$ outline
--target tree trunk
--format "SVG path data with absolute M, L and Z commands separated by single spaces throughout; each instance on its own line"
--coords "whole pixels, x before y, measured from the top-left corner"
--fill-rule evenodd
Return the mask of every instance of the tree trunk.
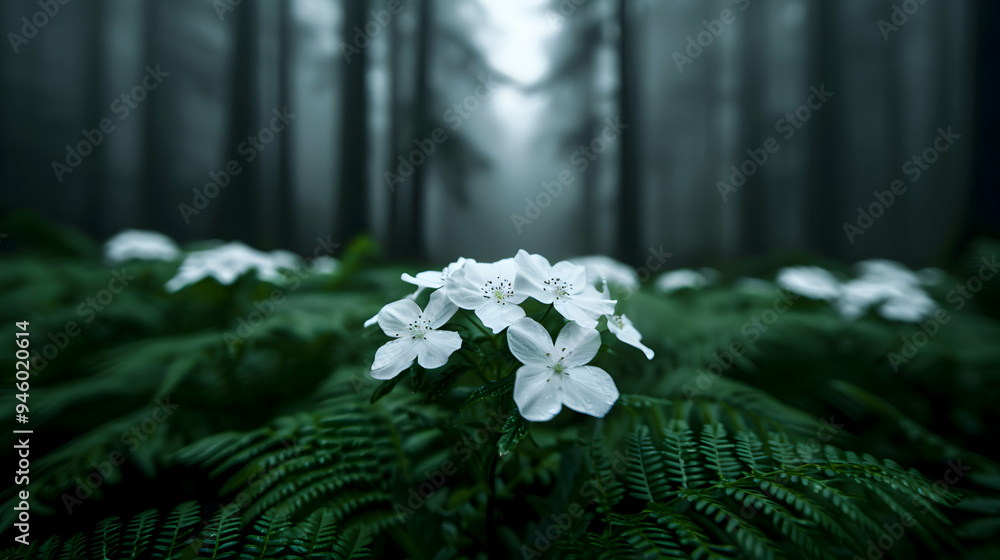
M 142 220 L 147 228 L 170 234 L 183 229 L 177 225 L 177 218 L 171 210 L 177 208 L 178 202 L 170 198 L 168 172 L 163 163 L 165 159 L 161 113 L 162 102 L 159 95 L 149 95 L 144 102 L 145 122 L 143 133 L 143 177 L 141 202 L 142 208 Z M 147 0 L 143 5 L 143 44 L 144 60 L 157 61 L 162 53 L 159 42 L 160 28 L 163 23 L 164 6 L 160 0 Z
M 229 123 L 228 138 L 221 168 L 212 171 L 222 172 L 230 160 L 235 160 L 242 170 L 237 176 L 230 176 L 230 184 L 219 195 L 215 203 L 220 204 L 221 218 L 221 234 L 228 239 L 239 239 L 253 246 L 259 246 L 261 241 L 258 229 L 253 225 L 258 221 L 257 204 L 259 193 L 259 170 L 260 152 L 247 139 L 251 136 L 256 136 L 260 129 L 257 112 L 258 87 L 257 72 L 257 5 L 246 3 L 232 13 L 232 23 L 235 27 L 232 66 L 230 78 Z M 243 143 L 243 151 L 250 150 L 258 152 L 251 162 L 247 160 L 252 156 L 239 153 Z
M 100 122 L 108 117 L 106 113 L 108 106 L 104 96 L 105 77 L 104 72 L 103 48 L 105 31 L 104 20 L 104 0 L 94 0 L 89 4 L 88 23 L 90 33 L 89 40 L 89 72 L 90 78 L 88 96 L 88 114 L 87 121 L 95 127 L 100 128 Z M 106 231 L 108 225 L 105 219 L 107 168 L 109 146 L 105 145 L 101 147 L 96 147 L 89 174 L 86 221 L 89 232 L 100 239 L 106 237 L 110 232 Z
M 291 134 L 286 133 L 280 139 L 278 160 L 278 197 L 279 215 L 278 246 L 289 248 L 294 245 L 296 233 L 294 224 L 295 206 L 294 187 L 292 177 L 292 165 Z M 292 34 L 290 28 L 290 0 L 280 0 L 278 8 L 278 97 L 281 108 L 291 104 L 290 85 L 292 53 Z
M 366 54 L 364 50 L 343 63 L 342 84 L 340 146 L 341 151 L 339 185 L 334 185 L 337 195 L 337 238 L 345 242 L 368 228 L 368 134 L 367 121 Z M 345 41 L 350 41 L 353 36 L 355 27 L 364 29 L 368 13 L 367 9 L 368 3 L 362 0 L 344 0 L 343 5 L 344 14 L 342 36 Z
M 631 25 L 629 21 L 628 0 L 619 0 L 618 13 L 620 28 L 620 45 L 619 49 L 620 113 L 621 122 L 627 126 L 621 133 L 620 147 L 618 230 L 618 242 L 617 257 L 627 263 L 637 263 L 643 252 L 640 248 L 640 227 L 642 214 L 640 210 L 640 189 L 638 173 L 637 143 L 638 123 L 634 121 L 633 102 L 633 82 L 636 78 L 633 69 L 634 59 L 632 49 Z
M 806 211 L 810 217 L 811 230 L 809 237 L 811 249 L 822 254 L 841 254 L 837 249 L 844 234 L 840 222 L 841 218 L 838 192 L 842 192 L 840 169 L 843 149 L 840 109 L 843 103 L 835 99 L 821 110 L 815 111 L 808 125 L 809 131 L 797 131 L 810 139 L 807 178 L 810 184 L 811 199 Z M 822 84 L 830 84 L 829 89 L 836 93 L 840 75 L 838 64 L 840 49 L 836 28 L 840 6 L 831 2 L 819 2 L 814 17 L 813 52 L 817 53 L 810 79 L 810 85 L 820 89 Z

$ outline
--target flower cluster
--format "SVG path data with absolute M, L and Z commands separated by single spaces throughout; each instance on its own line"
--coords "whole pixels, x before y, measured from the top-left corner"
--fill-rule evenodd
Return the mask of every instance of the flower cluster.
M 789 267 L 778 271 L 777 284 L 790 291 L 813 299 L 829 301 L 846 319 L 857 319 L 874 306 L 885 319 L 905 322 L 917 322 L 929 316 L 938 309 L 937 305 L 921 286 L 935 282 L 935 271 L 929 268 L 916 274 L 899 263 L 881 259 L 874 259 L 860 262 L 855 267 L 858 277 L 846 282 L 841 282 L 830 272 L 820 267 L 812 266 Z
M 643 351 L 648 359 L 653 359 L 653 351 L 641 343 L 641 335 L 626 316 L 615 313 L 616 300 L 612 300 L 604 278 L 602 289 L 598 290 L 586 267 L 565 261 L 552 264 L 544 257 L 521 250 L 516 256 L 491 263 L 482 263 L 462 258 L 441 270 L 402 275 L 402 280 L 418 287 L 414 294 L 385 306 L 365 326 L 377 323 L 386 334 L 395 339 L 378 348 L 370 374 L 377 379 L 392 379 L 415 362 L 425 369 L 444 366 L 451 355 L 462 347 L 462 338 L 456 331 L 440 330 L 460 309 L 471 311 L 484 327 L 496 335 L 506 330 L 509 352 L 523 365 L 516 371 L 513 392 L 520 414 L 529 421 L 546 421 L 556 416 L 564 405 L 572 410 L 598 417 L 606 415 L 620 394 L 607 371 L 588 365 L 602 345 L 598 327 L 602 319 L 618 339 Z M 527 316 L 522 304 L 530 298 L 552 307 L 566 322 L 554 341 L 540 321 Z M 424 289 L 434 290 L 425 308 L 421 309 L 415 301 Z
M 149 260 L 172 261 L 178 259 L 181 255 L 181 251 L 171 238 L 158 232 L 131 229 L 127 229 L 114 236 L 106 242 L 103 249 L 105 261 L 110 265 L 114 266 L 132 260 Z
M 259 279 L 277 283 L 283 280 L 281 269 L 289 270 L 298 267 L 300 259 L 295 254 L 285 251 L 276 251 L 265 253 L 255 250 L 239 242 L 233 242 L 208 249 L 190 253 L 182 263 L 176 275 L 168 281 L 165 287 L 168 292 L 175 292 L 208 277 L 214 277 L 220 284 L 229 285 L 245 273 L 256 270 Z

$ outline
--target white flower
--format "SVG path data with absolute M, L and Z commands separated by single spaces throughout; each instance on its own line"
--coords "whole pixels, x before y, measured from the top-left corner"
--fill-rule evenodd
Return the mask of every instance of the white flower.
M 937 304 L 920 286 L 923 282 L 921 276 L 899 263 L 882 259 L 872 259 L 857 263 L 854 268 L 859 277 L 842 285 L 843 294 L 836 306 L 844 316 L 851 319 L 859 317 L 871 307 L 876 306 L 880 315 L 887 319 L 904 322 L 916 322 L 929 316 L 938 308 Z
M 184 260 L 178 272 L 165 286 L 168 291 L 175 292 L 186 286 L 193 284 L 207 277 L 213 277 L 223 285 L 231 284 L 238 278 L 250 270 L 256 270 L 259 278 L 266 281 L 281 282 L 284 278 L 279 269 L 292 269 L 299 265 L 299 257 L 286 251 L 277 251 L 266 253 L 254 250 L 239 242 L 233 242 L 207 250 L 192 252 Z
M 484 263 L 468 262 L 445 279 L 444 288 L 448 296 L 455 304 L 464 309 L 474 310 L 485 326 L 497 334 L 517 320 L 525 316 L 525 311 L 518 305 L 526 299 L 526 295 L 515 290 L 514 282 L 519 270 L 513 259 L 504 259 L 495 263 Z
M 857 277 L 869 280 L 882 282 L 894 285 L 916 285 L 920 284 L 920 279 L 916 274 L 904 265 L 900 263 L 885 259 L 869 259 L 855 264 L 854 269 Z
M 873 306 L 878 305 L 878 311 L 884 318 L 904 322 L 916 322 L 928 316 L 937 309 L 937 304 L 920 287 L 905 283 L 893 283 L 883 280 L 875 280 L 864 278 L 859 278 L 843 284 L 843 296 L 835 303 L 842 315 L 850 319 L 858 318 Z
M 654 356 L 654 351 L 641 343 L 642 336 L 627 316 L 623 314 L 621 315 L 607 315 L 607 324 L 609 329 L 619 340 L 640 350 L 644 353 L 648 360 L 652 360 Z
M 439 289 L 443 287 L 446 279 L 454 272 L 459 269 L 467 262 L 476 262 L 473 260 L 460 257 L 457 261 L 450 264 L 444 269 L 440 271 L 435 270 L 420 272 L 415 277 L 406 273 L 401 274 L 401 279 L 406 282 L 418 286 L 414 292 L 405 298 L 414 301 L 426 288 Z M 378 318 L 377 314 L 365 321 L 364 327 L 369 327 L 375 324 Z
M 440 271 L 432 270 L 418 273 L 415 277 L 407 273 L 401 274 L 401 279 L 405 282 L 416 285 L 417 289 L 411 294 L 407 296 L 407 299 L 414 300 L 427 288 L 436 289 L 443 289 L 446 281 L 454 272 L 458 270 L 467 263 L 475 263 L 475 260 L 461 257 L 456 261 L 452 263 Z M 376 323 L 377 315 L 365 321 L 364 326 L 368 327 Z M 444 290 L 446 294 L 448 290 Z
M 850 319 L 856 319 L 866 312 L 870 307 L 893 296 L 895 291 L 892 286 L 883 282 L 864 279 L 855 279 L 843 284 L 841 297 L 834 303 L 842 315 Z
M 602 283 L 606 280 L 610 285 L 628 292 L 638 289 L 639 285 L 639 279 L 636 270 L 623 263 L 605 256 L 596 255 L 568 259 L 572 263 L 586 268 L 588 284 L 597 285 Z
M 616 301 L 609 298 L 607 292 L 598 292 L 587 280 L 586 268 L 565 261 L 550 265 L 547 259 L 539 255 L 528 254 L 525 250 L 520 250 L 514 259 L 518 267 L 516 290 L 543 303 L 551 303 L 562 316 L 587 328 L 595 328 L 601 315 L 613 314 Z
M 415 301 L 417 297 L 421 294 L 424 289 L 423 287 L 419 287 L 416 291 L 404 297 L 406 300 Z M 371 326 L 377 323 L 378 317 L 378 312 L 375 315 L 368 319 L 364 323 L 364 327 L 366 328 Z
M 936 285 L 942 282 L 945 278 L 945 272 L 939 268 L 929 267 L 920 270 L 916 273 L 921 284 L 926 285 Z
M 597 330 L 585 328 L 573 322 L 567 323 L 553 344 L 547 331 L 537 322 L 529 318 L 523 318 L 511 325 L 507 334 L 509 347 L 514 356 L 524 364 L 516 373 L 513 396 L 522 417 L 530 421 L 546 421 L 555 417 L 564 405 L 572 410 L 597 417 L 604 417 L 620 396 L 611 375 L 599 368 L 585 365 L 598 353 L 601 341 Z
M 103 248 L 105 261 L 112 265 L 125 262 L 132 259 L 170 261 L 177 259 L 180 254 L 180 250 L 171 238 L 158 232 L 128 229 L 117 234 L 106 242 Z
M 703 273 L 689 269 L 679 269 L 662 274 L 656 281 L 655 288 L 662 293 L 671 293 L 683 288 L 700 289 L 709 283 L 708 278 Z
M 457 308 L 442 291 L 437 291 L 431 295 L 430 301 L 423 311 L 411 299 L 405 299 L 385 305 L 377 316 L 378 324 L 387 335 L 396 338 L 377 349 L 370 375 L 377 379 L 391 379 L 410 366 L 416 358 L 421 368 L 432 369 L 445 365 L 450 355 L 461 347 L 462 341 L 458 333 L 451 331 L 436 331 L 456 313 Z
M 460 256 L 457 261 L 451 263 L 446 267 L 439 271 L 435 270 L 420 272 L 415 276 L 405 273 L 401 275 L 401 279 L 406 282 L 417 286 L 421 288 L 427 288 L 436 289 L 444 287 L 447 279 L 455 272 L 460 269 L 467 263 L 475 263 L 474 259 L 466 259 Z
M 884 318 L 904 322 L 915 323 L 932 315 L 938 308 L 937 304 L 933 299 L 920 289 L 912 288 L 902 290 L 898 293 L 884 302 L 879 308 L 879 312 Z
M 815 266 L 797 266 L 784 268 L 779 271 L 776 282 L 779 286 L 793 293 L 817 300 L 837 300 L 841 295 L 842 291 L 840 283 L 834 275 L 825 269 Z
M 312 271 L 318 274 L 325 275 L 334 274 L 340 267 L 340 262 L 336 259 L 332 257 L 324 255 L 316 258 L 311 262 Z

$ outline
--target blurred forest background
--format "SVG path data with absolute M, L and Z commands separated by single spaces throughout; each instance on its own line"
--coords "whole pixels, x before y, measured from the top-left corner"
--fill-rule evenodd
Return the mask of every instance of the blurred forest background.
M 8 38 L 0 62 L 0 208 L 26 207 L 104 239 L 127 227 L 159 230 L 183 242 L 208 238 L 238 239 L 260 248 L 306 251 L 329 233 L 342 242 L 368 231 L 396 258 L 447 260 L 463 255 L 489 261 L 524 248 L 556 259 L 577 254 L 607 253 L 634 264 L 660 245 L 675 256 L 671 265 L 702 264 L 770 251 L 805 250 L 850 261 L 878 255 L 921 266 L 954 256 L 976 235 L 998 235 L 1000 204 L 996 187 L 998 68 L 995 54 L 998 1 L 650 0 L 144 0 L 19 0 L 0 3 L 0 27 Z M 898 178 L 910 188 L 863 234 L 850 239 L 843 228 Z M 781 146 L 744 185 L 724 198 L 717 186 L 771 137 Z M 914 181 L 903 166 L 949 128 L 961 137 Z M 232 160 L 241 170 L 215 197 L 198 198 Z M 287 106 L 289 125 L 248 145 Z M 566 187 L 550 200 L 542 183 L 557 181 L 561 173 Z M 807 109 L 813 89 L 834 93 L 818 107 Z M 400 158 L 423 161 L 408 174 Z M 794 129 L 785 116 L 800 111 Z
M 1000 191 L 997 184 L 1000 0 L 1 0 L 0 16 L 0 312 L 9 328 L 30 332 L 30 373 L 31 479 L 32 546 L 9 557 L 111 558 L 191 546 L 202 557 L 318 557 L 318 550 L 337 549 L 341 556 L 427 559 L 513 557 L 580 498 L 588 510 L 551 547 L 562 558 L 632 557 L 641 536 L 647 557 L 802 557 L 842 558 L 866 553 L 926 496 L 938 503 L 884 557 L 1000 559 L 1000 473 L 993 433 L 1000 420 L 1000 282 L 992 281 L 1000 248 Z M 627 281 L 609 286 L 656 359 L 612 341 L 593 362 L 615 376 L 621 398 L 600 421 L 575 414 L 529 426 L 512 400 L 515 359 L 505 338 L 483 333 L 464 311 L 451 325 L 469 343 L 442 369 L 413 368 L 386 383 L 370 379 L 373 358 L 390 331 L 361 326 L 387 303 L 413 293 L 401 277 L 462 256 L 484 262 L 510 256 L 522 248 L 552 260 L 603 252 L 628 264 L 591 259 Z M 99 247 L 126 227 L 160 231 L 186 246 L 159 241 L 160 256 Z M 427 503 L 409 503 L 467 437 L 486 434 Z M 209 249 L 209 238 L 333 258 L 323 262 L 229 245 Z M 0 527 L 12 527 L 16 484 L 0 493 Z M 641 458 L 605 483 L 618 452 Z M 167 422 L 150 414 L 164 398 L 179 412 Z M 480 429 L 493 410 L 508 411 L 499 431 Z M 600 479 L 599 502 L 582 492 Z

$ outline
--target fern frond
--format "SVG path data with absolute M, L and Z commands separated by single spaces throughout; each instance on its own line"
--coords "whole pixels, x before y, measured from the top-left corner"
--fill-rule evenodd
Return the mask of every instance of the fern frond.
M 693 432 L 685 420 L 672 420 L 663 433 L 664 437 L 663 444 L 667 471 L 671 474 L 670 479 L 681 488 L 692 488 L 697 484 L 701 477 L 703 470 L 697 457 L 697 449 L 693 436 Z
M 214 515 L 206 526 L 201 532 L 201 544 L 198 556 L 210 558 L 214 560 L 235 557 L 238 553 L 237 547 L 241 524 L 238 510 L 233 512 L 231 508 L 223 508 Z
M 122 524 L 117 516 L 101 520 L 92 535 L 91 544 L 91 556 L 99 558 L 113 558 L 117 553 L 120 542 L 120 531 Z
M 143 557 L 151 544 L 150 542 L 151 536 L 156 526 L 158 512 L 154 508 L 140 513 L 133 517 L 127 526 L 122 545 L 123 554 L 128 557 L 135 558 Z
M 630 495 L 638 499 L 649 501 L 655 501 L 664 497 L 669 490 L 669 481 L 666 474 L 664 461 L 659 451 L 655 447 L 646 429 L 638 433 L 630 434 L 628 440 L 629 461 L 626 480 Z
M 184 549 L 193 542 L 192 534 L 194 530 L 193 526 L 200 521 L 199 511 L 201 507 L 195 502 L 185 502 L 175 508 L 162 528 L 159 533 L 153 547 L 158 551 L 154 557 L 165 560 L 173 560 L 180 557 Z

